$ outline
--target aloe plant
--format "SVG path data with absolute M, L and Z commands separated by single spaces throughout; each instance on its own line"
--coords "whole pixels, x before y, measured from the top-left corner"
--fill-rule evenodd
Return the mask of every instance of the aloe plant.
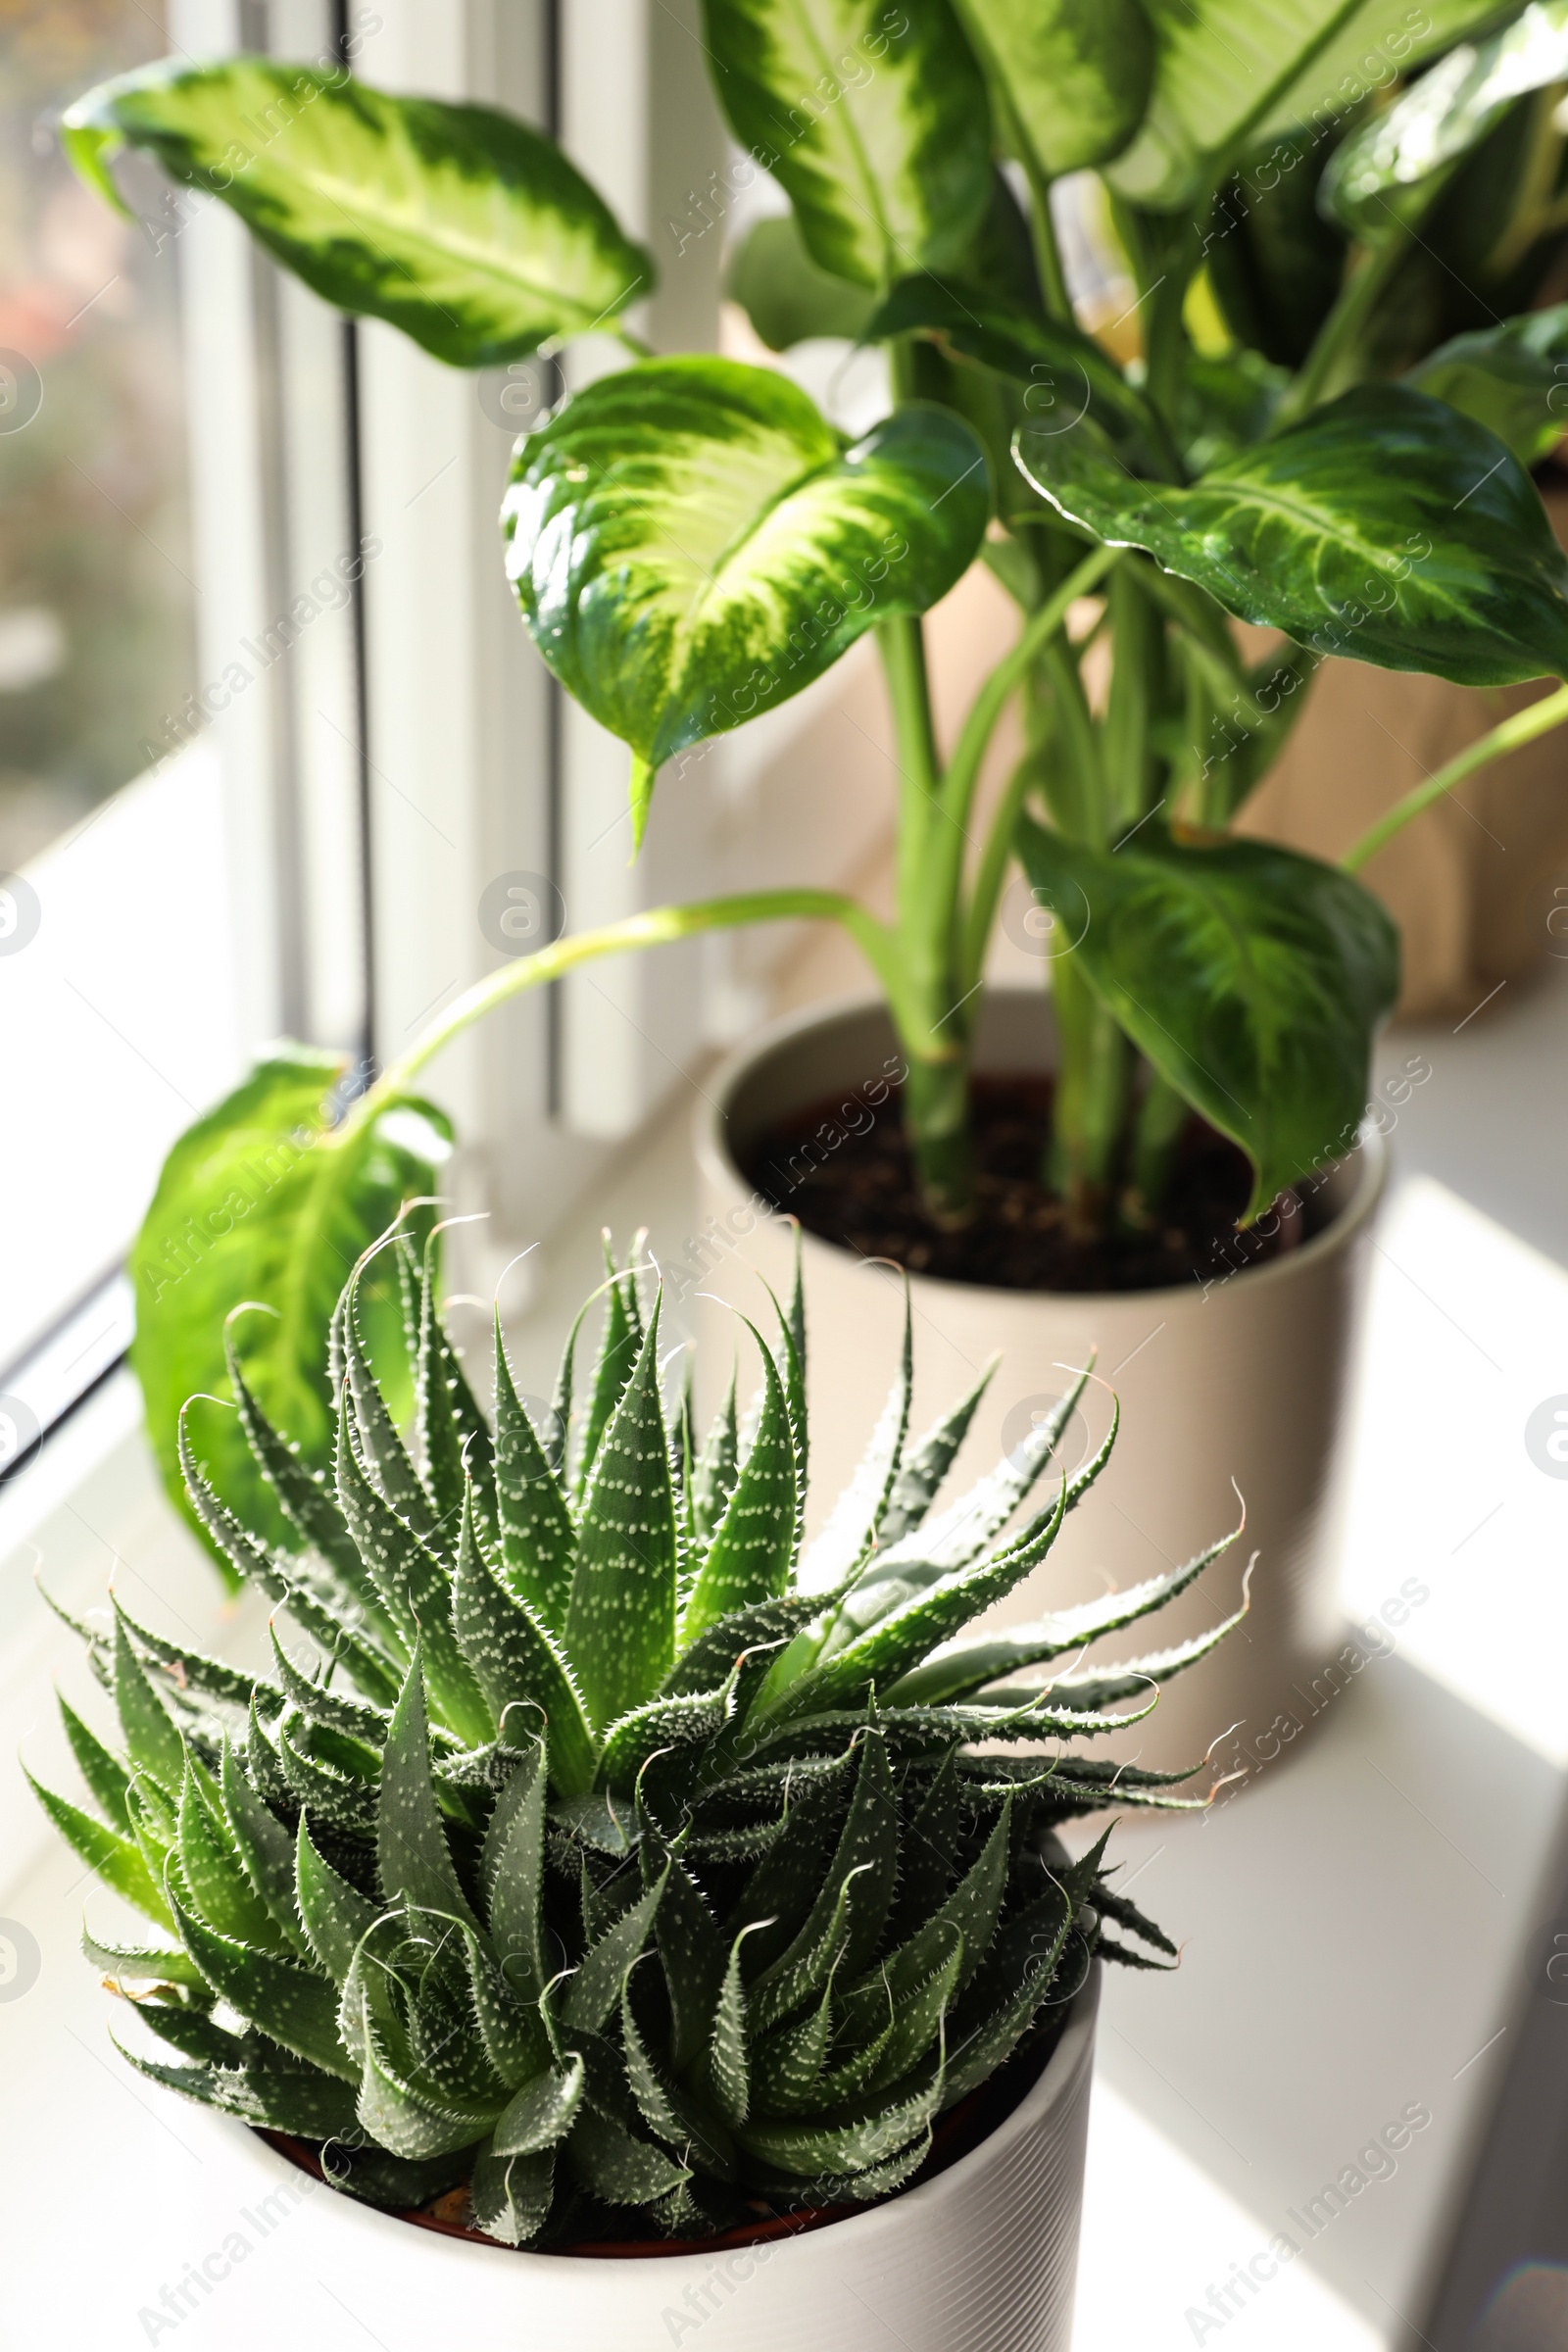
M 117 1600 L 108 1630 L 79 1627 L 120 1721 L 118 1755 L 62 1700 L 66 1731 L 98 1811 L 39 1788 L 48 1815 L 95 1874 L 157 1931 L 139 1946 L 85 1936 L 86 1949 L 172 2057 L 131 2056 L 152 2080 L 229 2115 L 317 2143 L 326 2179 L 370 2202 L 408 2207 L 466 2182 L 478 2227 L 509 2244 L 718 2229 L 760 2210 L 880 2197 L 923 2162 L 935 2123 L 1023 2044 L 1054 2034 L 1094 1954 L 1160 1967 L 1173 1947 L 1108 1882 L 1103 1838 L 1070 1863 L 1053 1832 L 1102 1805 L 1193 1807 L 1183 1775 L 1098 1763 L 1076 1745 L 1133 1722 L 1236 1621 L 1131 1665 L 1085 1668 L 1085 1644 L 1161 1608 L 1225 1547 L 1136 1588 L 995 1636 L 965 1630 L 1041 1561 L 1112 1447 L 1033 1498 L 1084 1380 L 1007 1460 L 943 1509 L 934 1506 L 990 1374 L 920 1441 L 909 1441 L 910 1338 L 859 1471 L 814 1542 L 802 1545 L 808 1456 L 800 1279 L 769 1348 L 754 1331 L 762 1385 L 741 1420 L 734 1387 L 701 1447 L 662 1356 L 661 1301 L 612 1263 L 596 1361 L 577 1394 L 578 1317 L 545 1427 L 523 1409 L 497 1326 L 493 1421 L 480 1410 L 435 1305 L 429 1267 L 402 1225 L 388 1242 L 405 1292 L 416 1426 L 406 1445 L 367 1344 L 360 1266 L 333 1319 L 337 1436 L 333 1478 L 317 1476 L 261 1412 L 229 1328 L 229 1371 L 244 1435 L 292 1533 L 285 1551 L 244 1526 L 214 1494 L 186 1423 L 181 1451 L 193 1505 L 239 1574 L 272 1601 L 270 1671 L 240 1672 L 136 1622 Z
M 232 206 L 272 255 L 342 310 L 387 319 L 445 364 L 474 368 L 557 351 L 591 324 L 625 356 L 519 442 L 505 511 L 508 566 L 531 640 L 566 690 L 628 746 L 633 834 L 649 821 L 660 764 L 789 699 L 873 631 L 898 737 L 898 884 L 891 919 L 843 893 L 783 887 L 665 908 L 520 958 L 460 997 L 347 1113 L 319 1111 L 319 1057 L 276 1056 L 172 1152 L 138 1250 L 138 1363 L 170 1490 L 178 1497 L 176 1401 L 220 1380 L 210 1299 L 265 1297 L 283 1311 L 256 1371 L 269 1407 L 319 1463 L 330 1434 L 319 1317 L 299 1312 L 385 1222 L 388 1160 L 442 1149 L 435 1123 L 400 1124 L 416 1074 L 467 1021 L 593 956 L 784 916 L 845 925 L 883 988 L 907 1070 L 901 1105 L 931 1217 L 956 1226 L 974 1216 L 967 1078 L 988 944 L 1014 869 L 1056 924 L 1052 970 L 1061 1057 L 1046 1175 L 1081 1235 L 1156 1223 L 1179 1141 L 1195 1110 L 1250 1156 L 1249 1217 L 1352 1142 L 1366 1100 L 1371 1038 L 1397 992 L 1397 938 L 1351 868 L 1476 766 L 1568 714 L 1568 688 L 1512 716 L 1418 788 L 1336 868 L 1233 830 L 1330 654 L 1489 687 L 1568 674 L 1568 570 L 1527 471 L 1558 436 L 1568 303 L 1542 310 L 1568 227 L 1563 0 L 1447 0 L 1387 24 L 1371 0 L 1200 0 L 1178 10 L 1147 0 L 703 0 L 703 50 L 734 136 L 789 199 L 739 255 L 733 281 L 765 340 L 853 331 L 890 355 L 892 413 L 853 446 L 779 373 L 704 355 L 651 355 L 625 322 L 658 269 L 547 137 L 489 109 L 384 95 L 338 67 L 175 61 L 92 91 L 68 113 L 63 136 L 83 174 L 113 200 L 116 151 L 144 148 L 177 180 Z M 932 720 L 921 617 L 978 560 L 1017 605 L 1017 641 L 997 660 L 944 758 Z M 1126 302 L 1099 334 L 1071 298 L 1058 232 L 1066 200 L 1097 231 Z M 260 1141 L 286 1142 L 308 1096 L 318 1145 L 248 1219 L 228 1206 Z M 978 789 L 998 718 L 1017 702 L 1025 747 L 994 809 Z M 234 1446 L 220 1483 L 265 1522 L 273 1507 Z M 1250 664 L 1232 619 L 1282 630 L 1284 652 Z M 1083 663 L 1109 638 L 1109 699 L 1095 703 Z

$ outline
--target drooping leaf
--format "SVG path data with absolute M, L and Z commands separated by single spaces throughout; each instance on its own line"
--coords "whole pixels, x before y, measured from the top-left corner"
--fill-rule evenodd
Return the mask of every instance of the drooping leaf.
M 906 269 L 951 270 L 960 260 L 987 208 L 991 183 L 990 122 L 983 77 L 947 0 L 923 0 L 919 10 L 889 10 L 878 0 L 704 0 L 705 41 L 715 93 L 738 139 L 786 187 L 808 250 L 822 269 L 857 284 L 879 288 Z
M 1372 1040 L 1398 993 L 1398 935 L 1378 901 L 1348 874 L 1271 844 L 1237 839 L 1189 846 L 1150 825 L 1112 857 L 1085 851 L 1025 821 L 1018 843 L 1033 884 L 1051 905 L 1091 907 L 1090 925 L 1076 952 L 1096 993 L 1162 1077 L 1249 1153 L 1256 1173 L 1246 1218 L 1254 1219 L 1279 1192 L 1351 1149 L 1364 1110 Z
M 600 324 L 653 285 L 650 257 L 624 237 L 602 201 L 552 140 L 490 109 L 388 94 L 347 77 L 345 70 L 241 57 L 191 69 L 172 59 L 98 87 L 67 111 L 63 136 L 78 172 L 114 199 L 107 161 L 125 144 L 146 148 L 175 178 L 229 203 L 263 243 L 320 296 L 347 312 L 388 319 L 434 356 L 455 366 L 477 368 L 526 357 L 548 340 Z
M 951 412 L 911 403 L 847 450 L 807 396 L 775 372 L 717 359 L 682 358 L 648 363 L 599 380 L 520 444 L 504 509 L 509 569 L 535 645 L 572 696 L 653 768 L 679 750 L 781 704 L 829 668 L 875 619 L 925 611 L 955 584 L 975 553 L 991 510 L 983 450 Z
M 1533 467 L 1555 447 L 1568 427 L 1568 306 L 1565 302 L 1504 321 L 1500 325 L 1453 337 L 1423 360 L 1404 379 L 1416 389 L 1448 404 L 1497 435 L 1525 467 Z
M 328 1465 L 333 1424 L 326 1375 L 326 1337 L 339 1292 L 363 1250 L 394 1220 L 405 1200 L 430 1193 L 450 1148 L 450 1123 L 429 1104 L 400 1102 L 340 1144 L 331 1141 L 335 1089 L 346 1073 L 342 1057 L 291 1047 L 263 1061 L 237 1089 L 184 1133 L 170 1153 L 133 1251 L 137 1324 L 130 1359 L 142 1389 L 148 1429 L 169 1493 L 182 1514 L 205 1535 L 185 1491 L 178 1458 L 179 1411 L 194 1394 L 225 1395 L 224 1317 L 240 1302 L 254 1299 L 276 1309 L 276 1320 L 258 1318 L 248 1335 L 247 1378 L 270 1422 L 300 1447 L 308 1466 Z M 248 1446 L 241 1417 L 202 1405 L 198 1450 L 220 1496 L 265 1543 L 291 1548 L 295 1535 Z M 401 1353 L 401 1317 L 394 1297 L 371 1282 L 362 1296 L 367 1320 L 388 1333 L 389 1354 Z M 214 1545 L 225 1575 L 233 1570 Z
M 808 250 L 795 214 L 759 218 L 736 250 L 726 271 L 726 291 L 746 312 L 761 342 L 779 352 L 803 340 L 825 337 L 857 339 L 875 306 L 872 293 L 819 267 Z
M 1054 176 L 1110 161 L 1125 147 L 1143 118 L 1152 79 L 1155 45 L 1149 16 L 1137 0 L 1058 0 L 1045 8 L 1026 0 L 959 0 L 959 13 L 1045 171 Z
M 1145 548 L 1164 569 L 1196 582 L 1238 617 L 1283 631 L 1298 643 L 1388 668 L 1428 671 L 1470 685 L 1500 685 L 1568 670 L 1568 563 L 1550 531 L 1538 494 L 1516 460 L 1489 431 L 1446 406 L 1400 384 L 1354 389 L 1272 438 L 1241 453 L 1187 488 L 1137 482 L 1095 452 L 1081 434 L 1019 434 L 1017 462 L 1062 515 L 1107 545 Z
M 1402 197 L 1479 144 L 1517 98 L 1568 77 L 1568 7 L 1563 0 L 1534 0 L 1487 39 L 1457 45 L 1336 151 L 1325 172 L 1320 201 L 1329 212 L 1362 236 L 1377 237 L 1397 225 Z

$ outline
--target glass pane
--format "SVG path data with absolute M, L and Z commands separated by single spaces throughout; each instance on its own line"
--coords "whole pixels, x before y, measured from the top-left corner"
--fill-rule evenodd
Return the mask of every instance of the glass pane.
M 18 868 L 149 763 L 144 748 L 192 676 L 193 567 L 188 542 L 174 240 L 116 215 L 73 176 L 50 126 L 59 109 L 94 81 L 166 52 L 161 12 L 129 0 L 13 0 L 0 10 L 0 873 Z

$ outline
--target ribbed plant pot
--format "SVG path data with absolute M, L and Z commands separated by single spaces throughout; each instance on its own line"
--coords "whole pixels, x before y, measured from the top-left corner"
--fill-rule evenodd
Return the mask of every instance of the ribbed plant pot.
M 1219 1649 L 1168 1685 L 1155 1713 L 1104 1750 L 1163 1769 L 1194 1763 L 1235 1724 L 1255 1739 L 1283 1709 L 1303 1716 L 1302 1696 L 1343 1643 L 1323 1536 L 1366 1230 L 1384 1186 L 1382 1139 L 1370 1128 L 1313 1196 L 1321 1229 L 1276 1258 L 1175 1288 L 1124 1293 L 1021 1292 L 912 1275 L 916 1433 L 957 1397 L 996 1351 L 1003 1357 L 954 1474 L 975 1476 L 1014 1446 L 1091 1353 L 1121 1399 L 1121 1431 L 1111 1467 L 1073 1515 L 1049 1560 L 991 1613 L 1000 1627 L 1162 1573 L 1237 1523 L 1239 1487 L 1248 1511 L 1245 1535 L 1196 1587 L 1160 1614 L 1156 1637 L 1137 1627 L 1101 1644 L 1100 1657 L 1128 1656 L 1184 1640 L 1236 1607 L 1248 1557 L 1259 1553 L 1248 1621 Z M 811 1009 L 767 1028 L 710 1082 L 697 1120 L 702 1246 L 690 1270 L 712 1298 L 757 1314 L 760 1273 L 780 1292 L 788 1282 L 794 1239 L 784 1216 L 766 1212 L 743 1171 L 760 1137 L 801 1110 L 834 1100 L 841 1129 L 888 1114 L 887 1075 L 900 1067 L 892 1027 L 880 1000 L 854 999 Z M 818 1519 L 853 1472 L 890 1381 L 903 1314 L 899 1277 L 808 1234 L 805 1240 L 813 1511 Z M 977 1032 L 976 1067 L 985 1073 L 1041 1075 L 1054 1067 L 1055 1038 L 1050 999 L 1038 990 L 989 991 Z M 727 1311 L 701 1294 L 696 1302 L 704 1411 L 715 1407 L 733 1348 Z M 1104 1434 L 1109 1398 L 1093 1387 L 1083 1422 L 1070 1429 L 1062 1452 L 1068 1469 Z
M 1072 2004 L 1063 2031 L 1031 2087 L 987 2136 L 947 2167 L 882 2203 L 795 2233 L 675 2251 L 657 2245 L 584 2254 L 518 2252 L 333 2200 L 334 2264 L 323 2281 L 349 2310 L 396 2309 L 399 2344 L 483 2344 L 491 2352 L 653 2352 L 700 2344 L 702 2352 L 858 2352 L 885 2340 L 909 2352 L 1069 2352 L 1100 1971 L 1098 1963 Z M 286 2180 L 289 2160 L 256 2136 L 250 2161 Z M 360 2288 L 373 2275 L 373 2303 Z

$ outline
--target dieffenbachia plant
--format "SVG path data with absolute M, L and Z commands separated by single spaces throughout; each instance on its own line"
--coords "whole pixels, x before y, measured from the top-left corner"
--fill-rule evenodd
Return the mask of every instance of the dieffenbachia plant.
M 1048 1556 L 1064 1517 L 1105 1467 L 1114 1434 L 1072 1478 L 1042 1476 L 1083 1386 L 970 1492 L 933 1507 L 990 1375 L 917 1443 L 909 1440 L 910 1336 L 860 1469 L 819 1537 L 804 1551 L 806 1327 L 798 1281 L 771 1348 L 754 1332 L 762 1387 L 738 1427 L 734 1386 L 701 1448 L 635 1267 L 611 1272 L 596 1363 L 577 1384 L 578 1317 L 551 1410 L 536 1425 L 516 1394 L 497 1324 L 493 1421 L 477 1404 L 435 1306 L 429 1259 L 396 1233 L 386 1246 L 408 1300 L 408 1330 L 373 1361 L 361 1268 L 346 1287 L 330 1335 L 337 1424 L 332 1477 L 316 1475 L 262 1412 L 228 1331 L 235 1416 L 289 1532 L 280 1547 L 220 1502 L 188 1421 L 180 1449 L 193 1505 L 239 1574 L 272 1602 L 270 1670 L 243 1673 L 135 1621 L 116 1599 L 110 1624 L 79 1629 L 120 1722 L 117 1753 L 63 1700 L 64 1728 L 97 1810 L 40 1788 L 50 1818 L 98 1877 L 150 1923 L 131 1943 L 90 1928 L 85 1949 L 158 2040 L 127 2053 L 146 2076 L 224 2113 L 315 2142 L 327 2180 L 374 2203 L 411 2207 L 466 2182 L 477 2226 L 509 2244 L 715 2230 L 758 2212 L 880 2197 L 920 2166 L 938 2121 L 1028 2041 L 1048 2046 L 1094 1954 L 1163 1966 L 1173 1946 L 1107 1880 L 1102 1839 L 1070 1864 L 1054 1830 L 1105 1804 L 1190 1808 L 1180 1775 L 1095 1762 L 1075 1744 L 1134 1722 L 1239 1620 L 1142 1660 L 1095 1670 L 1085 1645 L 1162 1607 L 1220 1553 L 997 1636 L 967 1629 Z M 387 1403 L 388 1356 L 417 1398 L 411 1446 Z
M 230 204 L 279 262 L 344 311 L 388 319 L 443 363 L 476 368 L 558 349 L 587 327 L 620 337 L 626 358 L 519 441 L 505 510 L 507 560 L 529 635 L 567 692 L 628 746 L 635 833 L 648 821 L 660 763 L 788 700 L 871 631 L 885 662 L 900 766 L 897 905 L 890 920 L 840 893 L 782 888 L 672 907 L 523 957 L 467 993 L 335 1125 L 312 1107 L 313 1150 L 255 1218 L 225 1211 L 243 1153 L 293 1133 L 319 1065 L 277 1058 L 175 1150 L 140 1246 L 137 1354 L 172 1492 L 177 1401 L 220 1380 L 206 1294 L 263 1298 L 281 1311 L 256 1376 L 269 1407 L 319 1460 L 328 1419 L 318 1324 L 297 1309 L 380 1225 L 393 1161 L 441 1144 L 410 1082 L 454 1032 L 507 996 L 602 953 L 786 915 L 845 924 L 883 986 L 908 1069 L 902 1106 L 932 1215 L 958 1224 L 973 1214 L 966 1079 L 987 944 L 1015 858 L 1051 921 L 1061 1063 L 1048 1174 L 1080 1231 L 1156 1217 L 1178 1136 L 1195 1108 L 1251 1156 L 1251 1213 L 1354 1137 L 1372 1036 L 1396 993 L 1396 937 L 1352 870 L 1405 820 L 1484 761 L 1568 713 L 1568 690 L 1532 704 L 1422 785 L 1337 868 L 1232 831 L 1329 654 L 1490 687 L 1568 674 L 1568 572 L 1527 470 L 1556 440 L 1568 375 L 1568 304 L 1533 310 L 1559 265 L 1568 214 L 1560 95 L 1568 74 L 1568 0 L 1442 0 L 1394 16 L 1364 0 L 705 0 L 702 45 L 735 137 L 789 199 L 740 253 L 733 283 L 765 340 L 852 332 L 888 349 L 891 414 L 851 444 L 782 373 L 707 356 L 651 356 L 624 323 L 657 269 L 550 140 L 491 110 L 384 95 L 333 68 L 173 62 L 95 90 L 68 113 L 63 134 L 81 172 L 112 198 L 115 151 L 145 148 L 179 181 Z M 920 617 L 979 560 L 1016 600 L 1018 624 L 944 758 L 933 730 Z M 1062 186 L 1124 276 L 1123 313 L 1097 337 L 1073 306 L 1057 236 Z M 977 789 L 998 717 L 1017 701 L 1025 748 L 996 808 Z M 1285 649 L 1250 665 L 1233 620 L 1282 631 Z M 1090 693 L 1085 663 L 1109 639 L 1108 691 Z

